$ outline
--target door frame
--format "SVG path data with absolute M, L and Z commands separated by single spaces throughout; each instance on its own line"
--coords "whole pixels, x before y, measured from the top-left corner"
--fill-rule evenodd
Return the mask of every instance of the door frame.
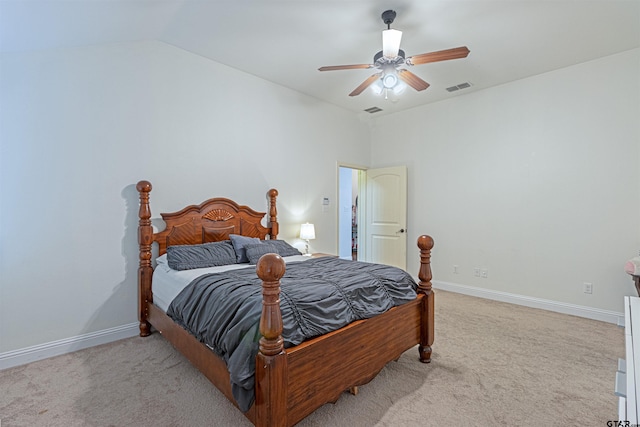
M 358 187 L 357 194 L 359 206 L 363 206 L 363 195 L 366 183 L 366 172 L 369 167 L 345 162 L 338 161 L 336 165 L 336 191 L 338 203 L 337 212 L 336 242 L 337 242 L 336 254 L 339 255 L 340 245 L 340 187 L 340 168 L 347 168 L 364 172 L 359 174 Z M 358 209 L 357 213 L 358 231 L 358 252 L 357 256 L 359 261 L 363 259 L 361 257 L 362 239 L 364 228 L 364 209 Z M 363 178 L 365 182 L 363 183 Z

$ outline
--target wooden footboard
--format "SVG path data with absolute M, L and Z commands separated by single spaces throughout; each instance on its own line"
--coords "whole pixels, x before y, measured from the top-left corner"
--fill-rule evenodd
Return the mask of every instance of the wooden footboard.
M 338 330 L 307 341 L 285 351 L 282 336 L 282 320 L 279 305 L 280 278 L 284 275 L 286 268 L 284 261 L 276 254 L 265 254 L 257 264 L 257 274 L 263 281 L 263 309 L 260 327 L 262 337 L 256 363 L 256 397 L 252 422 L 257 426 L 292 426 L 324 404 L 336 401 L 344 391 L 371 381 L 386 364 L 393 360 L 397 360 L 404 351 L 418 344 L 420 362 L 429 363 L 434 339 L 434 295 L 431 285 L 430 253 L 434 243 L 432 237 L 422 235 L 418 240 L 421 256 L 421 265 L 419 275 L 418 297 L 413 301 L 394 308 L 383 314 L 370 319 L 357 321 Z
M 264 255 L 257 264 L 257 274 L 263 283 L 263 307 L 260 323 L 261 340 L 256 361 L 255 384 L 255 403 L 245 415 L 258 427 L 292 426 L 327 402 L 335 402 L 345 390 L 353 389 L 372 380 L 387 363 L 398 358 L 409 348 L 418 345 L 420 362 L 430 363 L 434 333 L 434 295 L 431 284 L 430 256 L 434 243 L 431 237 L 424 235 L 418 238 L 417 244 L 420 250 L 420 266 L 417 298 L 371 319 L 356 321 L 338 330 L 284 350 L 282 334 L 283 323 L 280 308 L 280 280 L 287 269 L 283 259 L 275 254 Z M 174 322 L 159 308 L 153 304 L 151 247 L 154 242 L 158 243 L 160 255 L 172 244 L 194 244 L 228 239 L 230 233 L 254 237 L 276 239 L 278 231 L 276 203 L 278 192 L 274 189 L 268 191 L 269 210 L 267 228 L 259 223 L 265 215 L 227 199 L 215 198 L 170 214 L 161 214 L 167 226 L 164 231 L 153 233 L 149 203 L 151 184 L 147 181 L 140 181 L 137 186 L 140 196 L 139 225 L 138 233 L 140 266 L 138 271 L 140 336 L 149 336 L 152 326 L 160 332 L 236 406 L 231 390 L 229 374 L 223 360 L 207 347 Z
M 288 375 L 287 422 L 292 426 L 324 404 L 330 402 L 335 402 L 343 392 L 367 383 L 373 379 L 388 362 L 398 359 L 404 351 L 414 346 L 419 340 L 421 316 L 420 311 L 422 295 L 417 300 L 392 309 L 385 313 L 365 321 L 357 321 L 338 331 L 323 336 L 287 351 Z

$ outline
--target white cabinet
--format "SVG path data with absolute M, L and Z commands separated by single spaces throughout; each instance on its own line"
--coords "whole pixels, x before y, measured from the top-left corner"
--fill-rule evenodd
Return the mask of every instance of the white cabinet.
M 629 421 L 631 425 L 638 424 L 640 419 L 638 400 L 640 396 L 640 298 L 636 297 L 625 297 L 625 360 L 619 361 L 615 387 L 616 395 L 620 396 L 619 409 L 619 420 Z

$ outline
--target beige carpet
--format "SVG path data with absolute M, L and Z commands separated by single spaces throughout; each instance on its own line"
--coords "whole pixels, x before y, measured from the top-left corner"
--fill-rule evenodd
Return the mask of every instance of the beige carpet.
M 617 399 L 613 393 L 617 357 L 624 357 L 624 331 L 616 325 L 440 291 L 436 294 L 437 320 L 432 364 L 420 364 L 416 348 L 407 351 L 397 362 L 392 362 L 370 383 L 361 387 L 358 395 L 343 394 L 336 404 L 327 404 L 301 422 L 299 426 L 602 426 L 617 418 Z M 242 414 L 157 333 L 148 338 L 133 338 L 6 370 L 0 372 L 0 426 L 251 426 Z

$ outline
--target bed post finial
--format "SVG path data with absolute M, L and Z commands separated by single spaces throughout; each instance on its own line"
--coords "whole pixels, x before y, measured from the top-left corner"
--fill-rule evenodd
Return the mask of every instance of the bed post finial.
M 430 264 L 431 250 L 434 246 L 434 242 L 433 238 L 427 235 L 421 235 L 418 239 L 417 244 L 420 250 L 420 267 L 418 276 L 419 280 L 417 292 L 424 294 L 423 301 L 421 325 L 421 336 L 419 348 L 420 360 L 424 363 L 429 363 L 431 360 L 432 346 L 434 339 L 434 321 L 435 317 L 434 312 L 434 294 L 431 283 L 432 273 Z
M 433 238 L 427 235 L 423 235 L 418 238 L 417 244 L 420 250 L 420 268 L 418 276 L 420 280 L 419 289 L 423 291 L 423 293 L 431 292 L 431 285 L 432 273 L 430 265 L 431 251 L 434 245 L 434 241 Z
M 270 239 L 274 241 L 279 233 L 279 225 L 277 221 L 277 216 L 276 199 L 278 195 L 278 191 L 275 189 L 270 189 L 267 194 L 269 201 L 269 222 L 267 226 L 270 230 Z
M 280 279 L 285 274 L 286 268 L 284 260 L 277 254 L 269 253 L 261 257 L 256 268 L 258 277 L 263 281 L 263 303 L 260 330 L 262 337 L 259 344 L 259 352 L 256 358 L 255 402 L 256 414 L 255 419 L 259 421 L 258 427 L 278 427 L 287 425 L 287 360 L 282 337 L 283 324 L 280 306 Z
M 262 315 L 260 323 L 260 330 L 262 337 L 260 341 L 260 352 L 268 356 L 278 355 L 283 349 L 283 341 L 281 336 L 283 327 L 279 302 L 280 286 L 280 279 L 284 274 L 286 270 L 286 266 L 284 261 L 278 254 L 267 254 L 262 256 L 257 264 L 257 274 L 263 281 L 263 306 Z
M 135 185 L 140 197 L 138 236 L 139 250 L 139 260 L 138 279 L 139 293 L 138 297 L 139 301 L 139 322 L 140 336 L 146 336 L 150 335 L 150 325 L 147 320 L 148 316 L 148 303 L 151 302 L 151 279 L 153 271 L 151 261 L 151 246 L 153 238 L 153 229 L 151 223 L 151 213 L 149 203 L 149 194 L 152 188 L 152 184 L 144 179 Z

